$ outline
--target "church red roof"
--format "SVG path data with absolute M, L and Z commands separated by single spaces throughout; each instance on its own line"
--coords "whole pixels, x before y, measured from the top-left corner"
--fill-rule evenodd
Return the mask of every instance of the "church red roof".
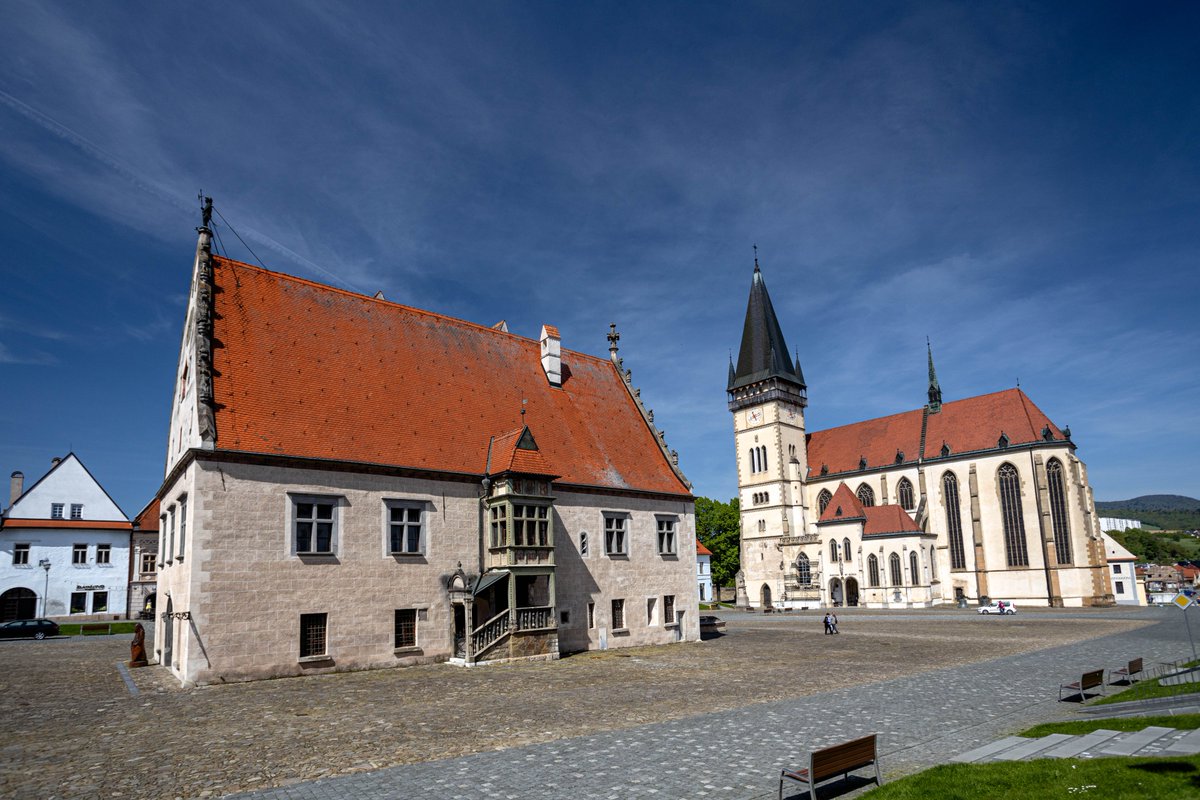
M 819 519 L 819 523 L 848 521 L 849 520 L 860 520 L 866 518 L 866 511 L 857 497 L 843 481 L 837 488 Z
M 950 454 L 996 449 L 1002 433 L 1007 436 L 1011 446 L 1043 441 L 1043 429 L 1048 427 L 1055 441 L 1064 442 L 1065 436 L 1019 388 L 944 403 L 939 413 L 928 414 L 924 460 L 940 458 L 943 442 L 950 448 Z M 865 458 L 867 469 L 891 466 L 900 463 L 915 463 L 920 456 L 923 408 L 911 411 L 811 433 L 808 437 L 808 460 L 812 477 L 817 477 L 823 465 L 833 474 L 860 470 L 861 459 Z
M 863 531 L 863 536 L 902 533 L 922 533 L 921 529 L 901 506 L 896 505 L 866 507 L 866 520 Z
M 492 444 L 490 474 L 510 472 L 550 477 L 558 477 L 556 473 L 543 458 L 526 426 L 517 430 L 496 438 Z
M 214 399 L 218 449 L 482 475 L 490 441 L 523 422 L 536 430 L 540 456 L 560 478 L 560 483 L 683 495 L 691 494 L 671 466 L 612 361 L 564 349 L 562 388 L 551 386 L 541 366 L 539 341 L 214 256 Z

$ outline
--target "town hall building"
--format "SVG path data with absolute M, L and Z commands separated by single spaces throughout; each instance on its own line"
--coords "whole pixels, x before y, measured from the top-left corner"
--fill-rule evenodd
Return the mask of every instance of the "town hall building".
M 811 608 L 846 605 L 885 608 L 925 607 L 956 602 L 983 603 L 992 598 L 1045 606 L 1112 605 L 1114 598 L 1091 488 L 1068 429 L 1060 429 L 1018 388 L 944 403 L 930 351 L 928 401 L 922 408 L 821 431 L 806 431 L 807 388 L 798 360 L 793 362 L 756 260 L 737 363 L 729 364 L 728 405 L 734 419 L 741 517 L 739 603 L 752 607 Z
M 694 502 L 689 485 L 621 361 L 615 327 L 609 333 L 609 358 L 566 349 L 558 328 L 546 323 L 536 339 L 390 302 L 237 262 L 214 252 L 207 213 L 199 238 L 173 396 L 164 481 L 159 491 L 154 654 L 179 681 L 196 684 L 443 661 L 470 666 L 517 659 L 554 659 L 562 652 L 698 640 Z

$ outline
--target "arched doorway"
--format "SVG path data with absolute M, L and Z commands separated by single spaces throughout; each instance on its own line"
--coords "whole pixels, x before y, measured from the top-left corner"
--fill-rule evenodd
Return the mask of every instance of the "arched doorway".
M 18 619 L 30 619 L 37 616 L 37 596 L 33 591 L 23 587 L 17 587 L 6 591 L 0 595 L 0 623 Z
M 838 607 L 842 605 L 843 597 L 843 590 L 842 583 L 840 578 L 833 578 L 830 582 L 830 599 L 831 603 L 834 607 Z
M 772 597 L 770 588 L 767 584 L 763 584 L 761 592 L 761 600 L 763 608 L 772 608 Z
M 859 591 L 857 579 L 853 578 L 847 578 L 845 583 L 846 607 L 857 607 L 859 604 Z

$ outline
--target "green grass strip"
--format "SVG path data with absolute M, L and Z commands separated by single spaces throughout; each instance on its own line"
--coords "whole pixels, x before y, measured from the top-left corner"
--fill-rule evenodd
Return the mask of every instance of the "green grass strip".
M 69 636 L 77 636 L 81 634 L 81 630 L 84 624 L 90 625 L 105 624 L 109 626 L 108 633 L 113 634 L 133 634 L 137 622 L 126 621 L 124 622 L 100 623 L 68 623 L 59 625 L 59 631 L 60 635 Z M 90 632 L 82 635 L 104 635 L 103 631 L 98 634 Z
M 1194 694 L 1200 691 L 1200 683 L 1187 683 L 1163 686 L 1158 679 L 1150 679 L 1135 683 L 1127 689 L 1112 695 L 1106 695 L 1088 705 L 1101 705 L 1165 697 L 1173 697 Z M 1186 666 L 1193 666 L 1200 662 L 1192 662 Z
M 1087 796 L 1109 800 L 1146 800 L 1150 798 L 1172 798 L 1195 797 L 1200 779 L 1200 755 L 1169 758 L 1151 758 L 1043 759 L 1025 762 L 944 765 L 901 779 L 865 793 L 862 797 L 872 800 L 1000 800 L 1047 800 L 1078 796 Z
M 1073 735 L 1081 735 L 1100 729 L 1112 730 L 1125 732 L 1138 731 L 1151 726 L 1169 727 L 1181 730 L 1188 730 L 1200 728 L 1200 714 L 1185 714 L 1172 716 L 1167 715 L 1078 720 L 1047 723 L 1035 726 L 1017 735 L 1028 737 L 1040 737 L 1055 733 Z

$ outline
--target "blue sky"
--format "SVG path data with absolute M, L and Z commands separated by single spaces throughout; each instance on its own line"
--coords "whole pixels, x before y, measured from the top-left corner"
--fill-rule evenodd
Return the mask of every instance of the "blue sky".
M 930 336 L 946 401 L 1020 385 L 1057 424 L 1070 425 L 1099 500 L 1162 492 L 1200 495 L 1200 336 L 1196 308 L 1200 293 L 1200 5 L 1192 3 L 547 3 L 75 3 L 7 2 L 0 43 L 0 469 L 40 478 L 51 458 L 72 448 L 131 516 L 153 495 L 162 478 L 170 397 L 202 189 L 268 267 L 487 324 L 505 318 L 514 332 L 535 337 L 542 323 L 557 324 L 568 348 L 604 355 L 609 321 L 620 328 L 623 357 L 699 494 L 728 499 L 737 489 L 724 391 L 729 353 L 738 347 L 755 245 L 786 335 L 808 378 L 810 431 L 918 407 L 925 401 L 925 337 Z M 227 252 L 254 262 L 225 227 Z

